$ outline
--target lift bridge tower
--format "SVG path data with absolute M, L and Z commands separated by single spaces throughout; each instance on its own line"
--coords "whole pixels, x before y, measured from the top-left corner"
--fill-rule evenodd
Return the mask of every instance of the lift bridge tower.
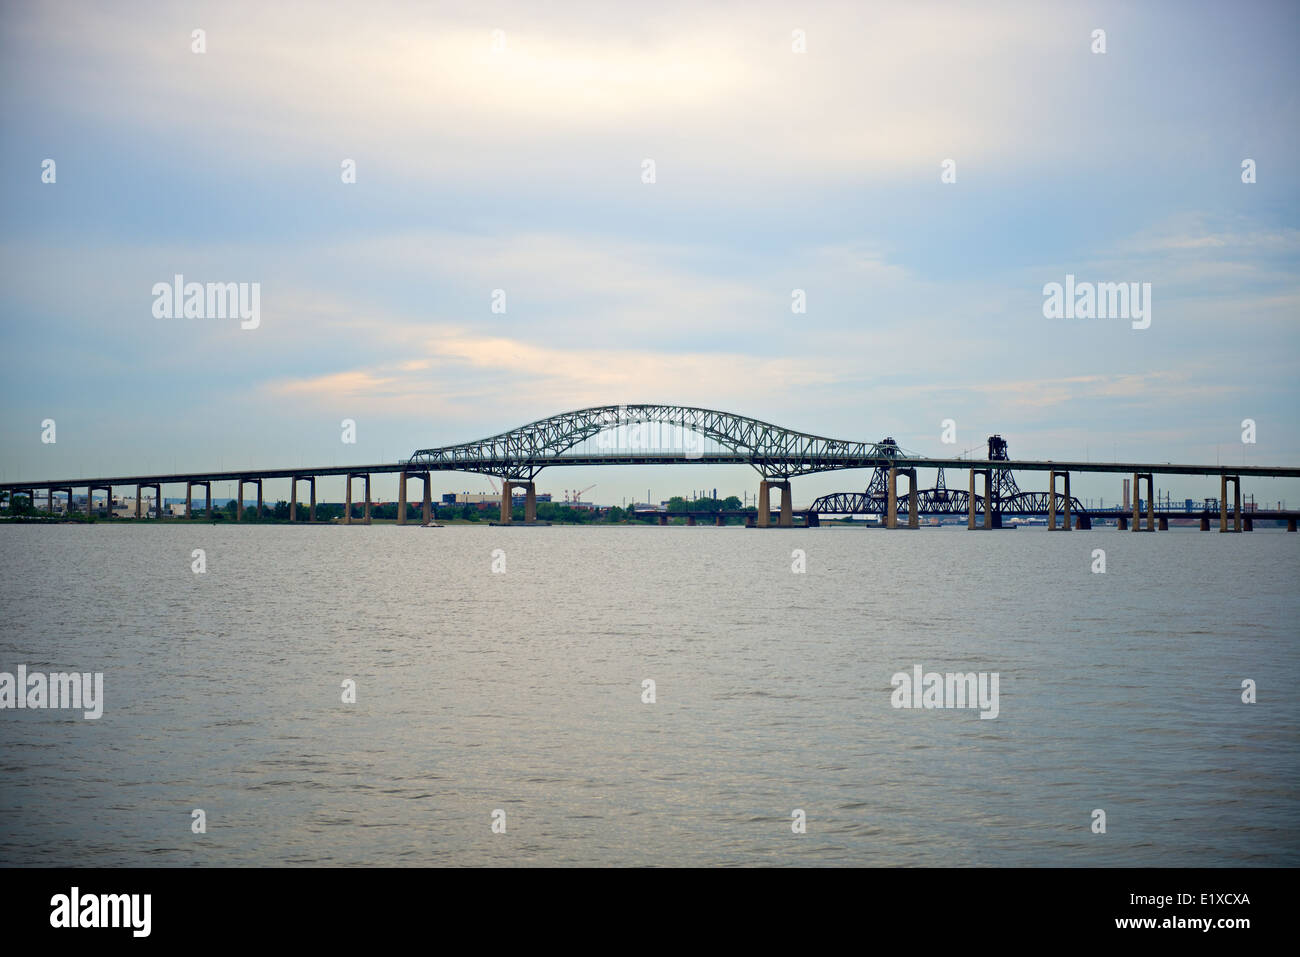
M 1021 493 L 1012 473 L 1009 469 L 993 471 L 990 487 L 990 501 L 989 505 L 996 514 L 1001 512 L 1000 502 Z M 993 435 L 988 438 L 988 461 L 1007 461 L 1009 458 L 1007 442 L 999 435 Z
M 1002 502 L 1021 493 L 1011 470 L 995 470 L 990 485 L 991 507 L 996 516 L 1000 516 Z M 887 496 L 888 467 L 878 467 L 874 471 L 866 492 L 867 499 L 880 510 L 884 510 Z M 946 504 L 953 500 L 953 495 L 962 496 L 962 492 L 952 493 L 947 489 L 944 471 L 941 467 L 937 472 L 934 488 L 925 493 L 927 501 L 932 505 Z M 998 435 L 988 437 L 988 461 L 1009 461 L 1007 441 Z M 894 439 L 887 437 L 879 443 L 882 453 L 891 458 L 901 457 L 902 453 Z

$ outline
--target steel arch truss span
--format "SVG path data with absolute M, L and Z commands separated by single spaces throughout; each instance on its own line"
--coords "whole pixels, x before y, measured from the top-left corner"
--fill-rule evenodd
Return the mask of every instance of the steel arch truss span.
M 878 464 L 881 459 L 900 457 L 896 444 L 843 441 L 797 432 L 755 419 L 720 411 L 677 405 L 638 404 L 601 406 L 555 415 L 476 442 L 415 451 L 407 463 L 414 467 L 450 468 L 530 481 L 544 466 L 565 464 L 564 454 L 583 441 L 622 427 L 634 427 L 654 423 L 681 428 L 683 437 L 692 434 L 713 440 L 737 455 L 767 478 L 781 478 L 827 470 Z M 686 438 L 677 449 L 662 450 L 646 459 L 665 463 L 707 459 L 702 449 Z M 611 463 L 627 456 L 612 446 L 609 455 Z M 584 463 L 590 464 L 593 455 L 583 455 Z

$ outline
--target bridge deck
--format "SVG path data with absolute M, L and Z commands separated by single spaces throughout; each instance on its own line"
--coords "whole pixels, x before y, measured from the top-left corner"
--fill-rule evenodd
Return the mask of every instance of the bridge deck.
M 520 466 L 530 468 L 617 465 L 749 465 L 773 476 L 780 475 L 782 466 L 791 466 L 792 473 L 884 468 L 992 469 L 1000 471 L 1094 473 L 1148 473 L 1168 475 L 1228 476 L 1283 478 L 1300 478 L 1300 467 L 1274 466 L 1232 466 L 1162 463 L 1113 463 L 1041 460 L 982 460 L 920 457 L 868 458 L 793 456 L 788 460 L 756 460 L 751 454 L 710 452 L 701 454 L 623 453 L 548 456 L 523 460 L 506 457 L 427 464 L 397 462 L 348 465 L 209 471 L 156 474 L 127 474 L 2 482 L 0 489 L 12 491 L 75 487 L 144 484 L 179 484 L 197 482 L 292 478 L 296 476 L 344 476 L 349 474 L 442 471 L 478 472 L 498 475 Z

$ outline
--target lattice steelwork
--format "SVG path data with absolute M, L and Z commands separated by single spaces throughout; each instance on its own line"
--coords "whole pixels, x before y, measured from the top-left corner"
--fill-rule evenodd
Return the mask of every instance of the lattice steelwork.
M 808 510 L 822 515 L 837 514 L 851 515 L 884 514 L 887 509 L 886 494 L 872 495 L 867 492 L 854 493 L 842 492 L 822 496 L 815 500 Z M 969 514 L 969 492 L 963 489 L 935 489 L 918 490 L 918 514 Z M 1005 515 L 1047 515 L 1049 510 L 1048 491 L 1038 492 L 1020 492 L 997 501 L 996 511 Z M 1077 516 L 1082 519 L 1081 527 L 1091 528 L 1090 515 L 1078 498 L 1070 496 L 1071 519 Z M 900 494 L 897 500 L 898 513 L 905 515 L 908 511 L 909 502 L 907 494 Z M 1058 516 L 1063 518 L 1066 498 L 1062 491 L 1055 494 Z M 985 496 L 975 495 L 976 514 L 982 515 L 985 507 Z
M 782 478 L 825 470 L 876 466 L 882 460 L 900 455 L 896 444 L 843 441 L 797 432 L 758 420 L 721 411 L 676 405 L 639 404 L 602 406 L 560 414 L 476 442 L 416 451 L 407 462 L 413 467 L 448 467 L 530 481 L 543 467 L 566 464 L 565 453 L 583 441 L 612 430 L 655 423 L 680 428 L 683 436 L 696 435 L 715 441 L 768 478 Z M 687 438 L 679 449 L 632 452 L 622 449 L 570 457 L 589 465 L 607 457 L 610 463 L 663 463 L 696 460 L 707 462 L 711 458 Z
M 844 492 L 825 495 L 815 500 L 809 511 L 821 514 L 884 514 L 887 510 L 888 467 L 877 467 L 866 491 L 861 493 Z M 1048 492 L 1021 492 L 1010 469 L 994 469 L 992 485 L 993 509 L 996 514 L 1048 514 L 1049 504 Z M 947 489 L 943 469 L 938 469 L 935 488 L 918 490 L 918 514 L 969 514 L 969 492 L 963 489 Z M 1008 445 L 1000 436 L 995 435 L 988 438 L 988 461 L 1009 461 Z M 1077 498 L 1070 496 L 1071 516 L 1080 516 L 1082 528 L 1091 528 L 1090 517 Z M 909 506 L 908 495 L 900 494 L 897 499 L 897 512 L 907 514 Z M 1063 493 L 1055 492 L 1056 506 L 1062 517 L 1066 499 Z M 985 497 L 976 495 L 976 514 L 982 514 L 985 508 Z M 887 438 L 880 445 L 893 445 L 893 439 Z

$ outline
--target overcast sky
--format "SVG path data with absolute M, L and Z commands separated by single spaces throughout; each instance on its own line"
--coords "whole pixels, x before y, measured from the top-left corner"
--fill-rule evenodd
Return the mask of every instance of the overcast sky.
M 572 408 L 628 402 L 682 403 L 721 409 L 832 437 L 872 441 L 888 435 L 921 454 L 960 453 L 999 431 L 1015 457 L 1298 464 L 1300 77 L 1296 3 L 993 4 L 915 3 L 223 3 L 6 5 L 0 15 L 0 216 L 3 415 L 0 419 L 0 475 L 7 480 L 159 471 L 375 462 L 483 436 Z M 589 497 L 612 503 L 708 488 L 753 494 L 758 479 L 748 468 L 544 471 L 540 491 L 599 484 Z M 1043 286 L 1070 274 L 1080 281 L 1151 283 L 1151 321 L 1045 318 Z M 260 325 L 215 318 L 155 318 L 153 287 L 181 273 L 188 282 L 260 282 Z M 796 480 L 795 499 L 866 486 L 863 472 Z M 1119 477 L 1076 478 L 1075 494 L 1118 498 Z M 1261 500 L 1300 499 L 1300 483 L 1246 484 Z M 1176 496 L 1217 494 L 1217 481 L 1172 480 Z M 447 475 L 438 490 L 487 490 L 484 478 Z M 940 443 L 942 420 L 957 422 L 956 446 Z M 342 419 L 356 420 L 356 444 L 341 442 Z M 57 421 L 57 443 L 40 442 L 45 418 Z M 1241 442 L 1245 418 L 1256 420 L 1256 445 Z M 807 313 L 791 312 L 794 289 L 805 290 Z M 1257 183 L 1242 183 L 1243 160 L 1254 160 Z M 55 160 L 55 183 L 42 182 L 43 160 Z M 343 183 L 343 161 L 355 161 L 356 183 Z

